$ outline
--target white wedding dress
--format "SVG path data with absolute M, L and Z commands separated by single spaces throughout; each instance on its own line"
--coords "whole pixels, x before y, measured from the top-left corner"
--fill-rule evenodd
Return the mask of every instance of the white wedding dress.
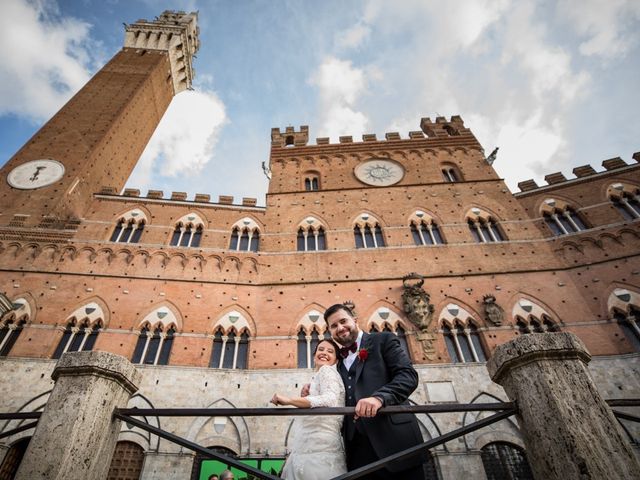
M 289 445 L 290 453 L 285 463 L 281 478 L 288 480 L 326 480 L 347 472 L 341 429 L 343 419 L 342 415 L 310 415 L 296 417 L 291 428 Z M 342 380 L 335 366 L 323 365 L 311 380 L 310 393 L 306 398 L 310 401 L 312 407 L 343 407 L 345 403 L 345 391 Z

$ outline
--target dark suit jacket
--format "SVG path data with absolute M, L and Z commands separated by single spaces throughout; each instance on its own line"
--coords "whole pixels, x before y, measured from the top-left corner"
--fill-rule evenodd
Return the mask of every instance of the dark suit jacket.
M 363 333 L 360 350 L 367 349 L 367 357 L 365 361 L 357 360 L 348 372 L 342 361 L 339 362 L 338 369 L 345 385 L 348 405 L 354 405 L 362 398 L 375 396 L 381 398 L 384 406 L 408 404 L 407 398 L 418 386 L 418 375 L 396 336 L 388 332 L 369 334 Z M 415 414 L 378 415 L 372 418 L 361 418 L 354 422 L 352 416 L 346 416 L 343 427 L 343 433 L 346 444 L 352 440 L 356 428 L 368 438 L 379 459 L 385 457 L 423 442 Z M 387 466 L 392 471 L 399 471 L 421 463 L 425 460 L 418 455 L 411 459 Z M 350 391 L 355 389 L 355 396 Z M 351 394 L 352 400 L 348 401 Z

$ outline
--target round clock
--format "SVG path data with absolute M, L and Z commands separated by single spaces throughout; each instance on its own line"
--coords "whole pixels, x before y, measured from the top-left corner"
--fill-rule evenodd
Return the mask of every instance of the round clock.
M 400 181 L 404 175 L 404 168 L 398 163 L 389 159 L 381 158 L 375 158 L 363 162 L 356 166 L 354 172 L 357 178 L 363 183 L 374 186 L 387 186 L 392 185 Z
M 49 159 L 40 159 L 27 162 L 14 168 L 7 176 L 7 181 L 12 187 L 20 189 L 34 189 L 46 186 L 56 182 L 63 176 L 65 170 L 63 164 L 55 160 Z

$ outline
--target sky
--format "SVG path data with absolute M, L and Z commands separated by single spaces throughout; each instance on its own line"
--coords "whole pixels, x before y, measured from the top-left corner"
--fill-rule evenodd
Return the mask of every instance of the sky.
M 343 134 L 359 140 L 362 134 L 397 132 L 404 138 L 419 127 L 421 117 L 460 115 L 488 152 L 500 148 L 494 167 L 514 193 L 518 182 L 532 178 L 542 185 L 546 174 L 562 171 L 569 178 L 575 166 L 590 164 L 600 172 L 602 160 L 618 156 L 633 164 L 632 154 L 640 149 L 640 0 L 459 0 L 452 2 L 425 0 L 196 0 L 165 2 L 150 0 L 1 0 L 0 5 L 0 43 L 6 46 L 0 66 L 0 165 L 4 163 L 124 45 L 124 23 L 153 18 L 166 9 L 199 12 L 200 49 L 196 56 L 194 90 L 176 95 L 126 185 L 146 193 L 148 189 L 187 192 L 189 200 L 197 193 L 234 196 L 238 204 L 242 197 L 254 197 L 264 206 L 268 182 L 260 165 L 269 158 L 270 128 L 308 125 L 311 145 L 317 137 L 330 137 L 333 144 Z

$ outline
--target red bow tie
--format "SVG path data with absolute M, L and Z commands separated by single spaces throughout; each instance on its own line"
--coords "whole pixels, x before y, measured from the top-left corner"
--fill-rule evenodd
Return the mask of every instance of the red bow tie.
M 354 343 L 349 346 L 340 348 L 340 354 L 342 358 L 346 358 L 350 353 L 355 353 L 357 349 L 357 345 L 358 344 Z

